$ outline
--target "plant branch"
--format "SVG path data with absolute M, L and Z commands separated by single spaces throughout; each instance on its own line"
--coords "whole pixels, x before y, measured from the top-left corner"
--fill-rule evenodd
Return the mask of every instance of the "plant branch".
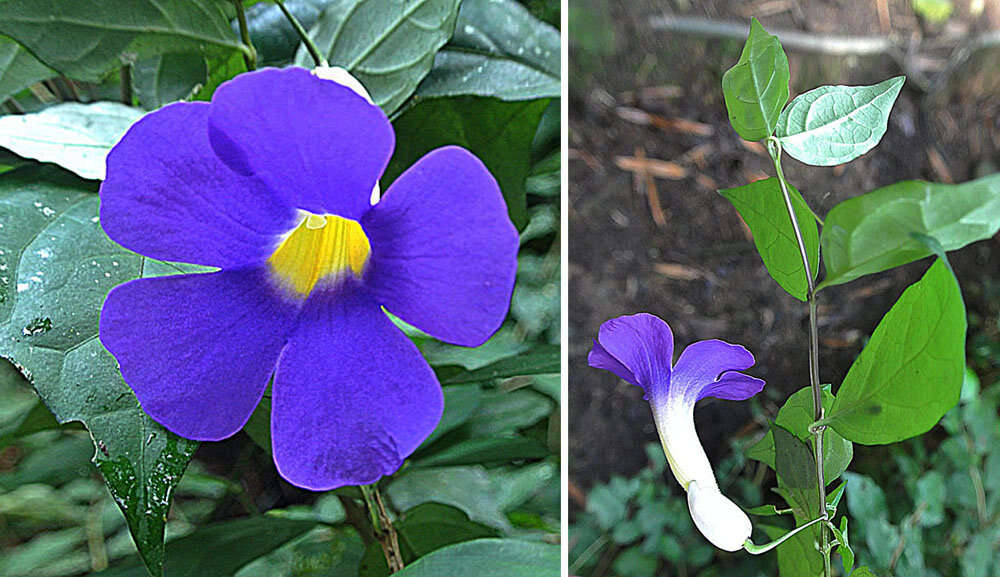
M 246 49 L 243 54 L 245 64 L 248 71 L 252 71 L 256 69 L 257 65 L 257 55 L 256 50 L 250 38 L 249 30 L 243 5 L 243 0 L 232 0 L 235 7 L 238 24 L 242 43 Z
M 282 12 L 302 41 L 317 67 L 325 67 L 329 65 L 327 61 L 301 24 L 297 19 L 287 8 L 282 0 L 274 0 Z
M 781 165 L 781 144 L 774 136 L 768 138 L 767 145 L 768 151 L 772 159 L 787 211 L 789 215 L 802 261 L 807 282 L 807 296 L 809 319 L 809 375 L 813 404 L 813 415 L 815 423 L 821 421 L 824 417 L 819 371 L 817 306 L 813 273 L 807 250 Z M 812 428 L 819 510 L 822 520 L 829 520 L 829 515 L 826 505 L 826 488 L 823 457 L 823 434 L 826 426 L 821 425 Z M 828 577 L 832 575 L 830 565 L 829 550 L 824 551 L 824 575 Z M 821 540 L 824 545 L 830 540 L 827 526 L 821 525 Z
M 398 541 L 398 536 L 391 519 L 387 512 L 376 482 L 370 485 L 361 485 L 360 487 L 374 532 L 374 536 L 382 548 L 390 573 L 395 573 L 403 569 L 404 565 Z

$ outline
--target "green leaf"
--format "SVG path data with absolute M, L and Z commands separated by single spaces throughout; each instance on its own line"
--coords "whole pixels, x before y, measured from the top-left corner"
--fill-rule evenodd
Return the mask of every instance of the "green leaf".
M 516 376 L 559 373 L 560 369 L 560 347 L 555 345 L 542 344 L 516 356 L 505 358 L 475 370 L 462 372 L 449 377 L 442 380 L 442 384 L 481 382 L 509 378 Z
M 511 530 L 510 523 L 502 511 L 499 496 L 485 468 L 478 466 L 458 466 L 454 467 L 439 467 L 428 469 L 409 469 L 397 477 L 393 478 L 386 491 L 393 504 L 400 510 L 406 510 L 428 502 L 436 502 L 453 506 L 465 512 L 474 521 L 505 531 Z
M 364 548 L 360 538 L 352 527 L 343 526 L 335 528 L 318 528 L 303 534 L 270 553 L 256 559 L 243 567 L 236 573 L 234 577 L 358 577 L 358 570 Z
M 10 97 L 31 85 L 56 75 L 57 74 L 39 61 L 20 45 L 8 38 L 0 36 L 0 102 L 4 101 Z
M 549 452 L 548 448 L 537 440 L 518 435 L 493 438 L 476 438 L 465 440 L 442 449 L 437 450 L 415 460 L 414 465 L 422 467 L 477 464 L 494 464 L 523 459 L 537 459 L 547 456 Z
M 208 76 L 204 86 L 197 90 L 194 96 L 194 100 L 205 101 L 210 101 L 215 91 L 219 85 L 241 73 L 246 71 L 246 64 L 241 54 L 237 53 L 207 59 L 208 72 Z
M 885 494 L 875 481 L 869 477 L 864 475 L 849 472 L 844 474 L 847 482 L 847 504 L 850 514 L 861 525 L 867 527 L 875 524 L 880 520 L 888 520 L 888 512 Z
M 812 395 L 810 387 L 805 387 L 791 394 L 779 411 L 775 421 L 777 425 L 785 429 L 807 445 L 811 447 L 812 437 L 808 427 L 813 423 Z M 824 432 L 824 477 L 828 484 L 841 475 L 848 467 L 853 457 L 853 445 L 829 426 Z M 765 436 L 747 451 L 747 456 L 775 468 L 775 453 L 773 433 L 770 429 Z M 822 396 L 822 406 L 828 411 L 832 406 L 834 399 L 828 385 L 823 387 Z
M 926 432 L 958 401 L 965 370 L 964 351 L 966 327 L 965 309 L 958 283 L 946 262 L 938 259 L 918 282 L 907 288 L 876 328 L 867 345 L 853 364 L 838 392 L 827 419 L 832 427 L 849 440 L 863 444 L 884 444 L 896 442 Z
M 800 440 L 811 446 L 812 436 L 808 427 L 814 422 L 811 387 L 804 387 L 789 397 L 779 411 L 776 422 L 791 432 Z M 848 467 L 853 457 L 853 444 L 831 428 L 827 427 L 823 433 L 824 459 L 824 475 L 827 485 L 839 477 Z M 828 411 L 833 407 L 834 399 L 827 384 L 822 391 L 822 406 Z
M 470 96 L 471 97 L 437 98 L 424 101 L 409 110 L 394 122 L 396 137 L 396 150 L 382 180 L 383 189 L 387 189 L 389 183 L 426 153 L 439 147 L 451 144 L 465 147 L 479 157 L 497 180 L 507 205 L 509 216 L 520 231 L 527 224 L 525 180 L 531 168 L 531 146 L 541 117 L 548 103 L 545 99 L 515 102 L 510 102 Z
M 141 58 L 167 52 L 191 51 L 228 52 L 241 50 L 242 46 L 221 9 L 227 4 L 221 0 L 190 0 L 166 3 L 155 0 L 91 0 L 84 2 L 73 0 L 7 0 L 0 3 L 0 33 L 12 37 L 46 65 L 71 78 L 91 82 L 100 82 L 106 73 L 121 66 L 123 59 Z
M 140 553 L 152 572 L 159 575 L 163 557 L 163 534 L 171 494 L 198 444 L 172 435 L 144 414 L 130 389 L 121 378 L 116 361 L 98 341 L 98 317 L 106 293 L 117 284 L 144 275 L 165 274 L 177 270 L 162 263 L 146 260 L 114 244 L 103 232 L 98 221 L 98 200 L 93 183 L 83 181 L 55 167 L 42 165 L 13 171 L 0 177 L 0 224 L 0 355 L 16 364 L 30 379 L 37 393 L 59 422 L 80 421 L 89 429 L 97 449 L 93 458 L 126 519 Z
M 598 524 L 602 529 L 610 530 L 626 519 L 628 504 L 627 499 L 611 490 L 608 485 L 597 485 L 587 494 L 586 511 L 594 515 Z
M 794 158 L 804 163 L 819 166 L 832 166 L 848 162 L 864 154 L 876 146 L 886 131 L 889 114 L 905 80 L 904 76 L 898 76 L 872 86 L 823 86 L 797 96 L 778 118 L 776 134 L 784 151 Z
M 400 577 L 467 577 L 472 570 L 477 577 L 560 577 L 560 546 L 510 539 L 477 539 L 439 549 L 409 565 L 393 575 Z
M 17 115 L 0 116 L 0 146 L 27 158 L 58 164 L 85 178 L 104 180 L 107 154 L 131 125 L 144 114 L 141 110 L 111 102 L 100 102 L 89 104 L 70 102 L 55 105 L 36 113 Z
M 436 52 L 452 37 L 459 8 L 459 0 L 339 0 L 328 4 L 309 34 L 319 49 L 327 58 L 330 65 L 343 67 L 353 74 L 365 87 L 376 104 L 389 114 L 399 108 L 410 96 L 431 69 Z M 300 47 L 295 60 L 296 64 L 307 67 L 314 66 L 313 60 L 304 47 Z
M 644 552 L 638 548 L 634 547 L 626 549 L 617 555 L 612 566 L 615 575 L 619 575 L 622 577 L 654 577 L 659 564 L 659 559 L 657 555 Z
M 831 511 L 831 515 L 836 513 L 840 501 L 846 488 L 847 481 L 845 479 L 833 490 L 827 493 L 827 509 Z
M 913 235 L 923 235 L 935 238 L 946 251 L 956 250 L 976 241 L 991 238 L 1000 230 L 1000 173 L 956 185 L 913 181 L 899 182 L 839 203 L 826 216 L 821 241 L 827 275 L 819 288 L 845 283 L 861 276 L 886 270 L 932 255 L 931 249 Z
M 17 439 L 39 431 L 56 428 L 60 425 L 42 402 L 38 401 L 32 405 L 30 409 L 24 412 L 11 422 L 0 428 L 0 448 L 5 447 Z
M 313 522 L 265 516 L 255 516 L 201 527 L 183 537 L 172 540 L 166 545 L 166 577 L 185 576 L 210 577 L 229 577 L 249 562 L 267 554 L 316 526 Z M 144 568 L 133 559 L 104 571 L 93 573 L 93 577 L 147 577 Z
M 433 68 L 418 88 L 416 95 L 421 98 L 463 95 L 473 95 L 495 97 L 504 100 L 528 100 L 542 98 L 558 98 L 560 94 L 560 36 L 556 29 L 538 20 L 519 3 L 513 0 L 463 0 L 452 40 L 435 57 Z
M 823 558 L 813 545 L 814 533 L 810 528 L 794 536 L 777 547 L 779 577 L 821 577 L 823 573 Z M 784 528 L 765 525 L 761 526 L 770 539 L 777 539 L 784 535 L 788 530 Z
M 133 68 L 133 82 L 136 95 L 143 108 L 152 110 L 173 102 L 186 99 L 199 87 L 207 83 L 208 73 L 208 65 L 203 54 L 195 52 L 180 53 L 170 52 L 137 61 Z
M 933 24 L 939 24 L 947 21 L 950 17 L 954 9 L 954 5 L 952 0 L 912 0 L 913 10 L 924 19 Z
M 468 385 L 443 386 L 444 402 L 444 411 L 441 419 L 437 426 L 431 434 L 420 447 L 427 447 L 442 436 L 465 423 L 480 408 L 483 396 L 482 390 L 475 384 Z
M 757 516 L 775 516 L 783 514 L 773 505 L 763 505 L 756 507 L 752 508 L 745 511 L 747 514 Z
M 480 538 L 497 537 L 500 533 L 494 528 L 472 521 L 467 514 L 458 508 L 438 503 L 425 503 L 404 512 L 401 519 L 396 525 L 401 538 L 417 556 L 422 556 L 448 545 Z
M 855 555 L 849 543 L 847 530 L 848 522 L 848 516 L 842 516 L 840 528 L 831 525 L 831 529 L 836 539 L 838 545 L 837 552 L 842 558 L 845 574 L 850 572 L 854 565 Z
M 808 445 L 780 425 L 775 424 L 770 430 L 774 436 L 775 452 L 775 470 L 782 484 L 791 489 L 808 489 L 817 483 L 814 475 L 814 464 L 813 457 Z
M 483 401 L 479 408 L 464 424 L 461 430 L 473 436 L 493 436 L 507 434 L 531 426 L 551 414 L 555 407 L 554 403 L 546 396 L 526 388 L 505 392 L 498 390 L 484 392 Z
M 799 248 L 778 179 L 769 178 L 735 188 L 720 190 L 721 194 L 731 202 L 753 233 L 754 243 L 771 277 L 788 293 L 802 301 L 807 299 L 808 285 Z M 819 235 L 813 214 L 799 192 L 789 184 L 788 190 L 809 258 L 811 272 L 814 278 L 818 272 L 819 252 Z
M 779 119 L 779 114 L 788 100 L 790 75 L 787 58 L 777 37 L 767 33 L 757 20 L 753 17 L 747 40 L 738 62 L 724 74 L 722 82 L 724 98 L 732 126 L 745 141 L 756 141 L 769 137 L 774 131 Z
M 876 577 L 875 573 L 872 572 L 869 568 L 865 566 L 866 567 L 860 567 L 854 570 L 851 574 L 852 577 Z
M 245 9 L 249 33 L 258 55 L 258 66 L 282 66 L 294 59 L 297 49 L 301 44 L 301 40 L 288 20 L 279 7 L 274 2 L 261 2 Z M 307 31 L 315 25 L 324 7 L 338 0 L 285 0 L 285 5 L 288 10 Z M 311 68 L 313 63 L 310 59 L 308 64 Z

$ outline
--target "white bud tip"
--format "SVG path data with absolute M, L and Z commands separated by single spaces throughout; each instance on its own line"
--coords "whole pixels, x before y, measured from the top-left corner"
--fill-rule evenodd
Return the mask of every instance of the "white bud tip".
M 347 87 L 364 98 L 370 103 L 374 104 L 368 92 L 359 80 L 342 67 L 321 66 L 313 69 L 313 74 L 319 78 L 332 81 Z
M 706 539 L 718 548 L 727 551 L 739 551 L 750 537 L 752 530 L 751 521 L 742 510 L 713 486 L 701 487 L 696 480 L 688 485 L 688 503 L 691 516 L 696 526 Z

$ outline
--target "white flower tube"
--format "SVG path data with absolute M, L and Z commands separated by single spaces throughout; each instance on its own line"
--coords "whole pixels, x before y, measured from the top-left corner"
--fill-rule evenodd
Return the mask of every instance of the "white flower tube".
M 715 340 L 699 341 L 686 348 L 675 365 L 671 365 L 673 346 L 672 333 L 666 323 L 652 315 L 640 314 L 612 319 L 603 324 L 588 358 L 590 366 L 611 371 L 626 381 L 642 387 L 651 406 L 659 437 L 672 472 L 683 489 L 687 492 L 689 510 L 696 527 L 714 546 L 727 551 L 738 551 L 749 541 L 752 530 L 750 519 L 738 506 L 720 492 L 711 466 L 695 430 L 693 412 L 696 401 L 708 396 L 732 400 L 744 400 L 763 389 L 764 381 L 739 373 L 754 364 L 753 356 L 744 347 Z

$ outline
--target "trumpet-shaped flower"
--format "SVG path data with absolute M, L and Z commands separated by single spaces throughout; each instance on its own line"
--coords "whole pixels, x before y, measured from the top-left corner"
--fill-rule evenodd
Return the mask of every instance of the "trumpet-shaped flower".
M 395 471 L 437 425 L 443 409 L 442 392 L 434 374 L 411 341 L 392 323 L 385 310 L 443 341 L 466 346 L 480 345 L 496 331 L 506 314 L 514 281 L 518 240 L 496 181 L 475 155 L 455 146 L 431 151 L 395 180 L 379 201 L 376 185 L 395 148 L 393 129 L 383 112 L 350 87 L 297 68 L 246 73 L 218 87 L 210 103 L 176 103 L 155 111 L 137 122 L 109 154 L 107 177 L 101 188 L 101 224 L 110 237 L 126 248 L 155 259 L 216 267 L 215 272 L 138 279 L 116 287 L 107 296 L 100 319 L 100 340 L 117 359 L 123 376 L 148 414 L 176 434 L 198 440 L 221 440 L 241 430 L 273 379 L 271 423 L 273 456 L 279 472 L 291 483 L 314 490 L 369 483 Z
M 673 335 L 667 323 L 653 315 L 645 313 L 611 319 L 603 324 L 588 357 L 589 366 L 610 371 L 622 379 L 644 389 L 644 398 L 649 401 L 662 445 L 674 476 L 687 493 L 690 513 L 695 524 L 705 537 L 717 547 L 729 551 L 739 550 L 751 535 L 751 523 L 746 514 L 720 492 L 713 471 L 695 430 L 693 412 L 696 401 L 706 397 L 743 401 L 761 391 L 765 381 L 740 373 L 754 364 L 753 355 L 744 347 L 717 340 L 699 341 L 688 346 L 673 366 Z

